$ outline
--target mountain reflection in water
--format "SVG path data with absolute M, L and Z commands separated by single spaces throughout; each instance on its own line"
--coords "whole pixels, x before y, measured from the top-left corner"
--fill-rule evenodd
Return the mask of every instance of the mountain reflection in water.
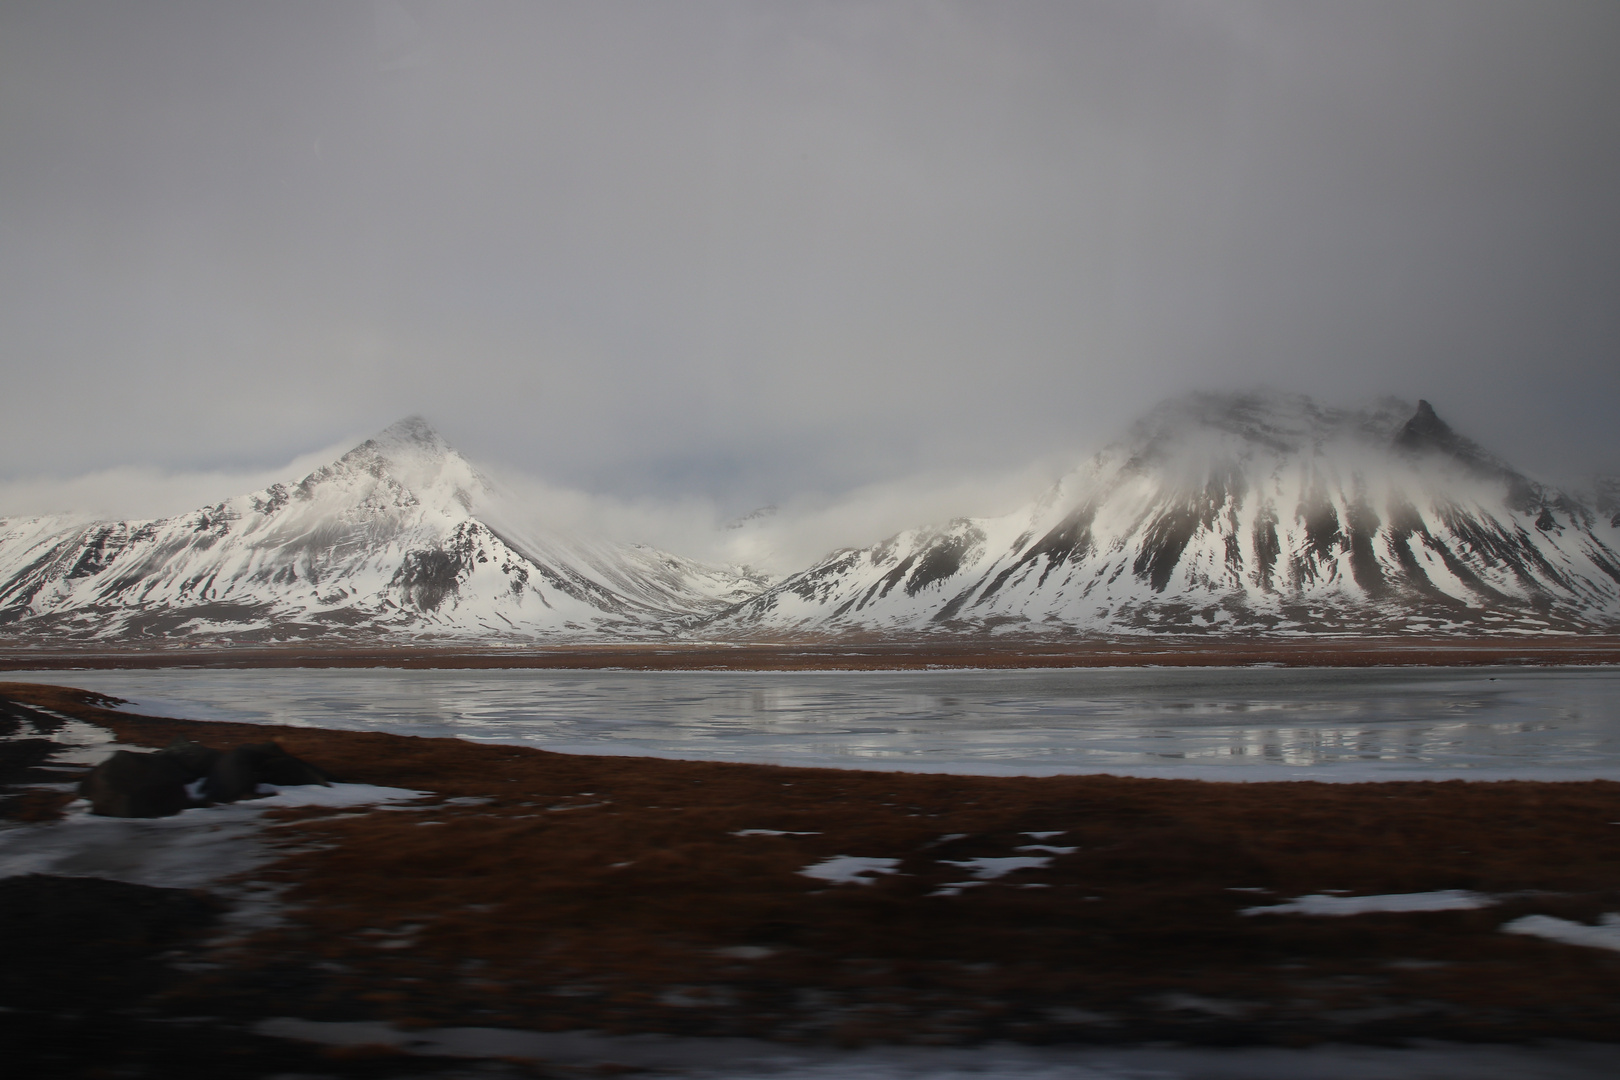
M 1090 772 L 1233 780 L 1307 779 L 1340 781 L 1425 778 L 1620 779 L 1620 671 L 1614 668 L 1188 669 L 1129 668 L 1013 671 L 845 672 L 673 672 L 343 669 L 96 671 L 7 673 L 0 678 L 70 684 L 133 700 L 131 712 L 509 742 L 560 751 L 945 772 L 1023 774 Z

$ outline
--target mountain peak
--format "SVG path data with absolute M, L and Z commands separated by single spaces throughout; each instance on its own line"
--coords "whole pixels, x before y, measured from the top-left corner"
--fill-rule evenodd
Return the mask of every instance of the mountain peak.
M 425 418 L 419 415 L 411 415 L 395 422 L 364 441 L 345 454 L 343 460 L 354 463 L 383 462 L 391 469 L 414 469 L 456 458 L 460 455 Z
M 450 446 L 430 423 L 419 414 L 412 414 L 393 423 L 367 441 L 384 450 L 401 447 L 442 451 L 449 450 Z
M 1213 437 L 1284 454 L 1297 452 L 1302 447 L 1338 439 L 1386 441 L 1411 405 L 1387 399 L 1356 410 L 1323 406 L 1308 396 L 1263 389 L 1243 392 L 1202 391 L 1171 398 L 1157 405 L 1136 423 L 1124 445 L 1142 460 L 1159 460 L 1188 451 L 1189 445 L 1202 455 L 1201 442 Z
M 420 415 L 412 415 L 396 422 L 344 454 L 337 464 L 339 469 L 356 470 L 376 476 L 387 475 L 418 497 L 446 505 L 450 499 L 468 512 L 478 497 L 488 489 L 487 480 Z
M 1459 438 L 1453 429 L 1438 416 L 1430 402 L 1420 399 L 1415 413 L 1401 428 L 1395 439 L 1396 445 L 1409 450 L 1434 448 L 1455 451 Z
M 1539 488 L 1443 422 L 1431 404 L 1383 398 L 1356 408 L 1335 408 L 1298 395 L 1260 392 L 1187 394 L 1158 405 L 1121 440 L 1069 475 L 1046 498 L 1009 514 L 911 530 L 864 549 L 838 551 L 718 615 L 707 627 L 755 632 L 1040 634 L 1063 633 L 1289 634 L 1538 633 L 1620 625 L 1620 563 L 1608 529 L 1620 526 L 1620 484 L 1608 489 L 1602 517 L 1560 492 Z
M 1438 453 L 1451 458 L 1476 475 L 1503 481 L 1508 485 L 1508 504 L 1522 511 L 1538 505 L 1541 491 L 1536 484 L 1487 452 L 1476 442 L 1458 433 L 1440 417 L 1428 401 L 1420 400 L 1416 411 L 1395 435 L 1394 444 L 1398 449 L 1411 453 Z

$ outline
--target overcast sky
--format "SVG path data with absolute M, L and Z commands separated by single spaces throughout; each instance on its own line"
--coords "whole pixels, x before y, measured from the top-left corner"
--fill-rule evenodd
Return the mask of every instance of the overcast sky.
M 612 499 L 706 500 L 728 514 L 762 504 L 930 482 L 984 501 L 987 479 L 1092 451 L 1165 394 L 1264 384 L 1348 404 L 1385 393 L 1428 398 L 1458 427 L 1529 470 L 1552 475 L 1620 467 L 1620 2 L 1439 2 L 781 2 L 111 2 L 7 0 L 0 12 L 0 493 L 39 492 L 81 474 L 223 486 L 422 412 L 472 458 Z

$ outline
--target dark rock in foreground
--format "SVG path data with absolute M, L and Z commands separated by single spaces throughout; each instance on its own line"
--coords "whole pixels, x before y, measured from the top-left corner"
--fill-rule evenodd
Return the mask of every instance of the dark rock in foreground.
M 134 818 L 150 818 L 174 815 L 195 804 L 185 788 L 190 778 L 180 764 L 161 753 L 143 754 L 118 750 L 108 759 L 95 767 L 80 784 L 79 794 L 91 803 L 91 813 L 103 816 Z
M 214 802 L 233 802 L 253 795 L 261 783 L 279 786 L 329 785 L 330 781 L 324 772 L 290 754 L 275 742 L 238 746 L 218 757 L 212 766 L 202 790 L 206 798 Z
M 91 771 L 79 785 L 79 794 L 91 802 L 91 812 L 101 816 L 143 818 L 171 816 L 191 807 L 220 802 L 233 802 L 254 796 L 262 783 L 278 786 L 327 785 L 331 782 L 323 771 L 291 755 L 274 742 L 239 746 L 225 753 L 179 737 L 163 750 L 153 753 L 118 751 Z M 190 787 L 202 780 L 198 795 Z

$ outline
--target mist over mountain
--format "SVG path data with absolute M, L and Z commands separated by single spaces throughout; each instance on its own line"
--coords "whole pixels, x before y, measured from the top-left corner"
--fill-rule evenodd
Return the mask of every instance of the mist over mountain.
M 917 524 L 870 546 L 841 549 L 779 579 L 745 564 L 718 566 L 636 543 L 594 539 L 556 527 L 531 492 L 490 481 L 419 417 L 403 420 L 301 478 L 158 520 L 87 522 L 54 517 L 0 519 L 0 635 L 21 644 L 67 641 L 510 641 L 769 638 L 782 635 L 1367 634 L 1571 633 L 1620 627 L 1620 480 L 1610 478 L 1573 493 L 1538 483 L 1452 427 L 1428 404 L 1385 400 L 1365 409 L 1340 409 L 1282 394 L 1199 394 L 1167 401 L 1037 499 L 999 516 Z M 711 549 L 766 555 L 800 519 L 768 506 L 725 523 Z
M 150 521 L 71 523 L 51 517 L 0 521 L 0 623 L 27 637 L 113 640 L 221 637 L 242 641 L 413 637 L 630 636 L 667 633 L 670 622 L 757 592 L 764 579 L 678 557 L 642 545 L 606 543 L 547 534 L 526 525 L 520 509 L 502 506 L 493 486 L 423 420 L 414 417 L 401 421 L 293 484 L 278 484 L 179 516 Z
M 1229 633 L 1574 632 L 1583 626 L 1620 626 L 1620 518 L 1613 480 L 1582 497 L 1547 487 L 1527 478 L 1448 426 L 1429 404 L 1389 400 L 1366 410 L 1331 409 L 1302 396 L 1202 394 L 1168 401 L 1140 420 L 1128 436 L 1068 475 L 1043 498 L 1008 515 L 913 528 L 870 547 L 840 551 L 715 618 L 716 632 L 815 630 L 824 632 Z

